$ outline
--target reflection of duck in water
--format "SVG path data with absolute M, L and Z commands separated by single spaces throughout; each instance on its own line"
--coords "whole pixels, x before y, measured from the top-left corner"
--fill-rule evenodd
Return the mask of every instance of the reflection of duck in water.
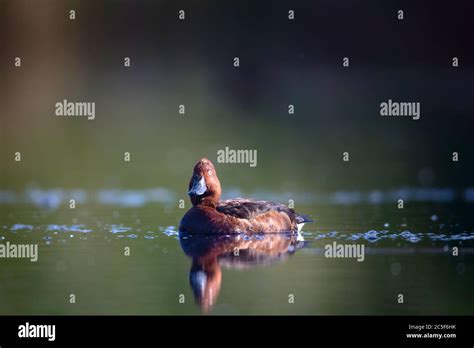
M 194 233 L 231 233 L 254 232 L 270 233 L 281 232 L 295 232 L 301 229 L 305 222 L 312 222 L 307 216 L 297 214 L 294 210 L 289 208 L 285 205 L 266 201 L 253 201 L 246 199 L 235 199 L 220 201 L 221 191 L 221 186 L 212 162 L 203 157 L 195 166 L 189 185 L 189 195 L 193 206 L 184 216 L 181 221 L 179 231 Z
M 215 303 L 220 291 L 222 278 L 221 266 L 229 268 L 245 268 L 263 264 L 269 264 L 286 260 L 290 254 L 294 253 L 297 249 L 303 246 L 302 237 L 294 233 L 264 234 L 205 235 L 200 234 L 194 235 L 180 233 L 180 241 L 183 251 L 192 258 L 192 263 L 189 276 L 192 289 L 197 302 L 206 313 Z

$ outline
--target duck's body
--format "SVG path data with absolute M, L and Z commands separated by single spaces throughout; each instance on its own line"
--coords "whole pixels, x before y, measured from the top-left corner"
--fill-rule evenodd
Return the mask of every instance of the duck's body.
M 189 186 L 189 193 L 193 206 L 182 219 L 179 228 L 181 232 L 202 233 L 264 233 L 295 232 L 301 229 L 304 223 L 312 221 L 307 216 L 299 215 L 285 205 L 266 201 L 254 201 L 242 198 L 220 201 L 221 187 L 213 165 L 208 159 L 201 159 L 196 165 Z

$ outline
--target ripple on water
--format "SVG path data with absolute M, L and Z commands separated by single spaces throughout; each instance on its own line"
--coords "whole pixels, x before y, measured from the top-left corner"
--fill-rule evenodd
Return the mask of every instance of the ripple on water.
M 132 229 L 131 227 L 126 227 L 122 225 L 110 225 L 110 232 L 115 234 L 116 233 L 123 233 L 128 231 Z
M 385 240 L 397 242 L 407 242 L 415 244 L 425 240 L 433 243 L 446 242 L 456 242 L 460 244 L 464 241 L 474 241 L 474 231 L 465 231 L 451 234 L 438 232 L 429 231 L 424 233 L 416 233 L 404 228 L 397 231 L 387 229 L 389 223 L 383 223 L 384 229 L 378 230 L 372 229 L 361 232 L 354 232 L 346 231 L 340 232 L 333 230 L 325 232 L 317 231 L 305 231 L 301 233 L 307 237 L 311 236 L 313 240 L 328 239 L 351 241 L 365 241 L 372 244 Z M 66 236 L 68 240 L 77 237 L 82 240 L 86 238 L 76 233 L 84 234 L 95 231 L 100 231 L 109 232 L 116 235 L 117 238 L 122 238 L 137 239 L 141 236 L 147 240 L 154 240 L 162 233 L 167 236 L 179 239 L 179 232 L 176 226 L 160 226 L 157 230 L 153 231 L 146 228 L 138 229 L 120 224 L 103 225 L 99 228 L 92 229 L 87 226 L 82 224 L 64 225 L 53 224 L 36 226 L 27 224 L 16 224 L 9 226 L 3 226 L 5 231 L 15 233 L 18 231 L 36 231 L 47 232 L 43 237 L 38 236 L 47 242 L 54 240 L 65 242 L 65 240 L 59 240 L 59 236 Z M 265 236 L 255 235 L 252 238 L 259 239 Z M 0 240 L 4 240 L 5 236 L 0 236 Z M 406 224 L 402 224 L 399 226 L 406 226 Z M 250 238 L 244 235 L 243 238 Z
M 178 236 L 179 232 L 177 231 L 175 226 L 167 226 L 167 227 L 163 229 L 161 226 L 160 229 L 165 235 L 170 236 Z
M 466 240 L 474 240 L 474 232 L 465 232 L 448 235 L 441 233 L 439 234 L 431 232 L 423 233 L 414 233 L 408 230 L 404 230 L 400 232 L 393 232 L 386 230 L 368 230 L 370 231 L 347 234 L 342 234 L 335 231 L 332 231 L 328 233 L 319 233 L 312 238 L 316 240 L 321 239 L 335 239 L 353 241 L 364 240 L 370 243 L 374 243 L 385 239 L 394 240 L 401 240 L 412 243 L 417 243 L 425 239 L 429 240 L 433 242 L 440 241 L 459 241 L 459 244 Z
M 415 234 L 407 230 L 406 230 L 402 232 L 401 231 L 400 236 L 407 241 L 414 243 L 421 241 L 421 238 L 419 237 Z
M 83 228 L 86 226 L 82 225 L 65 225 L 49 224 L 51 225 L 47 225 L 46 229 L 47 231 L 64 232 L 73 232 L 88 233 L 93 231 L 91 229 Z
M 375 230 L 370 230 L 364 234 L 364 238 L 368 241 L 371 242 L 375 242 L 381 239 L 378 232 Z M 380 233 L 382 233 L 381 231 Z
M 11 232 L 12 231 L 25 230 L 32 230 L 33 228 L 33 226 L 31 225 L 19 224 L 15 224 L 10 227 Z

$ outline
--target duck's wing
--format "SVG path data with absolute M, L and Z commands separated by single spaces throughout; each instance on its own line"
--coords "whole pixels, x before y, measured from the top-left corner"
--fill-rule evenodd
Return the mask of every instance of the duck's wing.
M 272 211 L 282 212 L 288 215 L 292 221 L 301 222 L 298 220 L 306 220 L 307 217 L 296 214 L 293 209 L 288 208 L 286 205 L 267 201 L 254 201 L 246 199 L 232 199 L 228 200 L 220 201 L 217 207 L 218 211 L 227 215 L 233 216 L 238 218 L 251 220 L 260 215 Z

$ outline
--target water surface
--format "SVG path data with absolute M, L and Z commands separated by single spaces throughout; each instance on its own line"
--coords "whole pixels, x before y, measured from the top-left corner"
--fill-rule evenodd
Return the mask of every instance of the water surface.
M 1 243 L 38 243 L 40 257 L 36 263 L 25 259 L 1 259 L 0 314 L 197 314 L 204 313 L 227 314 L 468 314 L 474 311 L 472 292 L 474 256 L 474 231 L 471 216 L 472 206 L 470 202 L 415 202 L 408 210 L 398 209 L 392 204 L 372 204 L 361 202 L 341 204 L 319 204 L 314 202 L 297 206 L 298 211 L 310 214 L 317 221 L 306 225 L 300 236 L 290 235 L 227 235 L 216 237 L 179 235 L 177 226 L 186 209 L 175 207 L 163 192 L 154 191 L 154 201 L 143 201 L 130 192 L 117 192 L 97 195 L 105 200 L 98 202 L 89 201 L 71 210 L 64 202 L 55 206 L 53 197 L 46 195 L 36 204 L 18 201 L 2 204 L 3 218 L 0 228 Z M 325 258 L 324 247 L 334 242 L 340 243 L 356 243 L 365 245 L 365 258 L 363 263 L 351 258 Z M 404 304 L 397 303 L 398 294 L 404 294 Z M 452 256 L 453 247 L 459 247 L 459 256 Z M 69 303 L 71 293 L 75 295 L 75 303 Z

